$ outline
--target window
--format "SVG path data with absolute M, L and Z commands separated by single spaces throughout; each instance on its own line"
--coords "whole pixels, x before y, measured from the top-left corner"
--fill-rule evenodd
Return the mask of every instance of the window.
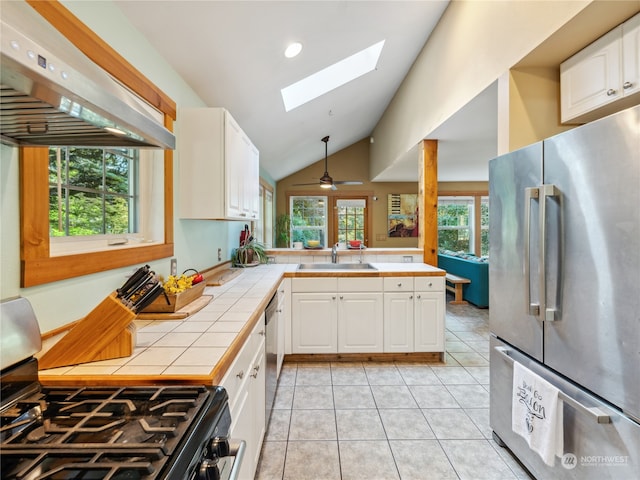
M 137 180 L 138 166 L 138 153 L 136 149 L 105 149 L 70 147 L 49 149 L 49 184 L 50 200 L 49 207 L 50 233 L 51 237 L 97 235 L 134 233 L 138 231 L 138 184 Z
M 271 248 L 273 243 L 273 188 L 261 179 L 260 178 L 259 197 L 259 218 L 254 224 L 254 229 L 253 234 L 255 238 L 267 248 Z
M 327 244 L 327 204 L 328 198 L 325 196 L 290 196 L 290 203 L 291 231 L 291 242 L 302 242 L 306 245 L 308 240 L 316 240 L 320 241 L 320 246 L 324 248 Z
M 438 246 L 440 250 L 462 251 L 480 256 L 488 255 L 488 248 L 489 242 L 488 231 L 489 213 L 487 196 L 473 195 L 462 195 L 458 196 L 440 196 L 438 200 Z
M 336 221 L 337 229 L 337 242 L 342 243 L 352 240 L 361 240 L 364 244 L 366 240 L 365 228 L 366 222 L 366 199 L 338 199 L 336 202 L 336 213 L 337 217 Z

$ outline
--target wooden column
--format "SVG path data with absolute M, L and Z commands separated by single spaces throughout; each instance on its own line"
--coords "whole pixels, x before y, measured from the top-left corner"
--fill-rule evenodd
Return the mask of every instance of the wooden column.
M 438 237 L 438 227 L 437 212 L 438 198 L 437 175 L 437 148 L 438 144 L 437 140 L 423 140 L 423 149 L 422 168 L 419 189 L 422 193 L 422 207 L 420 217 L 420 243 L 423 249 L 423 262 L 437 267 Z

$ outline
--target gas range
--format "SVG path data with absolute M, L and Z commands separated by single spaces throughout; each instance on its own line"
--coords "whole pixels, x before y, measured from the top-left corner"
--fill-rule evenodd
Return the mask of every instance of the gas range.
M 233 479 L 237 475 L 244 450 L 244 441 L 236 444 L 228 440 L 231 422 L 226 391 L 220 387 L 181 385 L 155 386 L 97 386 L 47 387 L 38 383 L 36 359 L 31 357 L 5 368 L 3 353 L 2 386 L 2 402 L 0 408 L 0 469 L 3 479 L 149 479 Z M 2 348 L 10 331 L 17 333 L 11 324 L 22 325 L 26 319 L 15 319 L 15 308 L 2 302 Z M 17 299 L 21 316 L 25 311 L 25 299 Z

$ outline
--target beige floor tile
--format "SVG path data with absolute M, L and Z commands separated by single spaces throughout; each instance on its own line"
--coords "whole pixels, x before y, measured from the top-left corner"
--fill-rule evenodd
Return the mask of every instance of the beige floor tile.
M 289 441 L 310 440 L 337 440 L 335 414 L 335 410 L 293 410 L 291 414 L 289 433 Z
M 380 409 L 379 412 L 388 439 L 400 440 L 413 439 L 432 439 L 436 437 L 429 426 L 425 417 L 420 409 L 415 408 L 413 409 Z
M 459 409 L 424 409 L 423 412 L 437 439 L 482 439 L 484 438 L 481 432 L 463 410 Z
M 287 448 L 283 479 L 286 480 L 341 480 L 340 466 L 337 441 L 297 441 L 288 443 Z
M 339 447 L 342 476 L 342 480 L 388 480 L 399 479 L 398 472 L 387 441 L 339 441 Z
M 340 440 L 386 440 L 385 432 L 379 415 L 377 409 L 362 409 L 358 410 L 335 410 L 338 438 Z
M 440 443 L 447 456 L 451 462 L 461 480 L 475 480 L 479 479 L 488 480 L 509 480 L 516 479 L 516 475 L 512 471 L 493 448 L 487 440 L 441 440 Z
M 260 462 L 257 468 L 256 480 L 282 480 L 284 471 L 285 456 L 287 448 L 287 441 L 264 441 L 261 454 Z
M 296 386 L 294 391 L 293 404 L 293 409 L 334 409 L 333 392 L 331 385 L 322 385 L 320 386 Z
M 334 385 L 333 388 L 334 401 L 336 409 L 350 409 L 373 408 L 377 408 L 369 385 Z
M 407 386 L 383 385 L 373 385 L 371 387 L 377 407 L 380 409 L 385 408 L 415 408 L 418 406 L 416 403 Z
M 391 440 L 389 443 L 402 480 L 455 480 L 458 478 L 455 471 L 437 440 Z

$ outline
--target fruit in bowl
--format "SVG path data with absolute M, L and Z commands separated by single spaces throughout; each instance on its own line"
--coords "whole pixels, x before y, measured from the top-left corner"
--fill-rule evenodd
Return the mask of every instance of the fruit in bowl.
M 320 245 L 320 241 L 318 240 L 308 240 L 307 242 L 307 246 L 310 247 L 314 248 L 319 246 Z
M 361 241 L 359 240 L 350 240 L 349 243 L 350 247 L 355 248 L 359 248 L 361 245 Z

